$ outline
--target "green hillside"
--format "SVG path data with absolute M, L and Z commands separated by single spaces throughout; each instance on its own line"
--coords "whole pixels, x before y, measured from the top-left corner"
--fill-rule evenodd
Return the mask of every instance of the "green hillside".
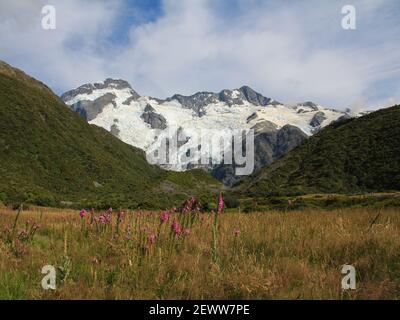
M 314 193 L 354 193 L 371 191 L 372 192 L 400 190 L 400 105 L 370 113 L 362 117 L 331 125 L 309 139 L 303 144 L 293 150 L 270 166 L 265 168 L 239 185 L 237 189 L 248 194 L 257 196 L 274 195 L 292 195 Z
M 221 187 L 218 182 L 202 171 L 179 173 L 168 172 L 147 164 L 143 152 L 126 144 L 100 128 L 87 124 L 79 115 L 72 111 L 46 86 L 4 63 L 0 61 L 0 201 L 25 201 L 46 205 L 56 205 L 63 204 L 108 206 L 106 205 L 152 208 L 162 208 L 173 204 L 192 194 L 202 197 L 214 197 L 211 193 Z

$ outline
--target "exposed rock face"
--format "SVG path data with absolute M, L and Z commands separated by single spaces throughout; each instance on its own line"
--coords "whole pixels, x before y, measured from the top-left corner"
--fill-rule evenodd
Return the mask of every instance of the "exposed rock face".
M 318 106 L 314 103 L 310 101 L 306 101 L 308 102 L 301 103 L 296 106 L 303 106 L 308 107 L 314 110 L 315 111 L 319 110 L 318 109 Z
M 307 139 L 307 135 L 298 128 L 291 125 L 287 125 L 278 130 L 276 129 L 270 129 L 259 132 L 255 137 L 255 166 L 256 170 L 264 166 L 272 163 L 272 162 L 303 142 Z
M 112 125 L 110 129 L 110 133 L 114 135 L 115 137 L 119 137 L 120 129 L 118 127 L 118 121 L 116 120 L 114 120 L 114 124 Z
M 258 116 L 256 112 L 255 112 L 252 114 L 246 119 L 247 123 L 251 122 L 252 120 L 257 119 Z
M 260 122 L 259 122 L 250 129 L 253 129 L 255 133 L 255 135 L 267 132 L 273 132 L 277 131 L 277 125 L 269 121 L 265 120 Z
M 280 129 L 277 133 L 277 138 L 274 150 L 273 161 L 281 157 L 296 147 L 304 142 L 308 137 L 306 134 L 297 127 L 290 125 L 286 125 Z
M 201 92 L 191 96 L 175 95 L 170 98 L 167 99 L 167 101 L 171 101 L 175 100 L 179 102 L 184 108 L 191 109 L 195 112 L 198 117 L 201 117 L 205 115 L 204 107 L 212 103 L 214 103 L 218 102 L 217 94 L 205 92 Z
M 144 112 L 141 116 L 142 119 L 151 126 L 152 129 L 158 129 L 163 130 L 167 128 L 167 122 L 165 118 L 161 115 L 156 113 L 154 109 L 148 104 L 145 109 Z
M 92 94 L 95 90 L 110 89 L 114 89 L 118 90 L 125 89 L 130 89 L 132 92 L 132 96 L 135 96 L 135 99 L 138 99 L 140 96 L 133 90 L 128 82 L 124 80 L 119 80 L 107 78 L 104 82 L 100 83 L 89 84 L 85 84 L 81 86 L 76 89 L 68 91 L 61 96 L 62 101 L 68 101 L 79 95 L 85 94 L 88 95 Z
M 107 105 L 112 104 L 116 107 L 114 100 L 116 97 L 113 93 L 108 93 L 93 101 L 85 100 L 79 101 L 71 106 L 72 109 L 80 114 L 82 117 L 88 121 L 95 119 L 103 110 Z
M 218 96 L 219 101 L 220 101 L 224 102 L 231 106 L 234 105 L 243 105 L 246 98 L 240 90 L 234 91 L 228 90 L 224 90 L 220 92 Z
M 321 126 L 322 122 L 327 119 L 326 118 L 325 113 L 320 111 L 315 114 L 310 122 L 310 125 L 315 128 Z
M 175 100 L 179 102 L 184 108 L 191 109 L 195 112 L 197 116 L 201 117 L 205 115 L 205 107 L 211 104 L 222 102 L 230 106 L 235 105 L 242 105 L 246 102 L 256 106 L 263 106 L 280 104 L 280 103 L 269 98 L 267 98 L 247 86 L 244 86 L 236 90 L 223 90 L 219 93 L 205 92 L 200 92 L 190 96 L 175 95 L 165 101 L 169 102 Z
M 342 116 L 333 122 L 338 123 L 343 122 L 347 120 L 352 119 L 352 117 L 350 115 L 346 114 Z
M 268 105 L 271 101 L 271 99 L 263 96 L 247 86 L 244 86 L 240 88 L 239 91 L 243 94 L 247 101 L 257 106 L 264 106 Z
M 302 143 L 307 139 L 307 135 L 297 127 L 290 125 L 286 125 L 278 130 L 276 125 L 268 121 L 263 121 L 252 128 L 255 130 L 255 145 L 254 147 L 255 155 L 254 163 L 255 167 L 254 172 L 256 172 L 264 166 L 268 165 Z M 231 165 L 221 165 L 211 169 L 211 174 L 226 185 L 231 186 L 244 178 L 235 175 L 235 166 Z
M 155 111 L 155 109 L 149 104 L 147 104 L 144 110 L 144 112 L 150 113 L 154 113 Z
M 126 105 L 130 105 L 132 101 L 133 101 L 137 100 L 140 96 L 136 94 L 137 93 L 132 90 L 133 92 L 131 96 L 122 103 L 122 104 Z

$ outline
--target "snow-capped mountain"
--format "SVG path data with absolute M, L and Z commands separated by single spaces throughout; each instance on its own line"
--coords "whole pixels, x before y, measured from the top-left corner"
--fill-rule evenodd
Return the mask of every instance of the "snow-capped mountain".
M 126 81 L 109 79 L 103 82 L 92 84 L 86 84 L 74 90 L 69 91 L 62 95 L 61 99 L 90 123 L 104 128 L 125 142 L 147 152 L 149 160 L 153 157 L 165 139 L 174 131 L 187 138 L 177 146 L 177 162 L 162 166 L 168 169 L 180 171 L 195 167 L 204 167 L 220 180 L 229 185 L 237 181 L 232 165 L 211 165 L 199 164 L 199 158 L 187 158 L 188 153 L 202 148 L 198 140 L 194 138 L 199 132 L 203 135 L 212 137 L 217 131 L 221 136 L 231 134 L 232 130 L 245 130 L 254 129 L 255 139 L 255 169 L 268 164 L 302 142 L 306 138 L 332 122 L 356 116 L 349 111 L 344 112 L 322 107 L 311 102 L 307 102 L 292 106 L 286 105 L 258 93 L 246 86 L 233 90 L 224 90 L 218 93 L 200 92 L 191 96 L 175 95 L 165 100 L 139 95 Z M 211 148 L 203 151 L 210 160 L 218 159 L 222 151 Z

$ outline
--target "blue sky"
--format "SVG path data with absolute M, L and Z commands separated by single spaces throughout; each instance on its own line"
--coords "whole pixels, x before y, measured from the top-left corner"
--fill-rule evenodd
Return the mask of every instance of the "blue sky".
M 132 0 L 124 2 L 117 18 L 113 27 L 113 32 L 110 38 L 111 43 L 123 44 L 127 44 L 129 40 L 129 30 L 134 27 L 142 24 L 151 23 L 157 20 L 162 14 L 162 2 L 159 0 L 147 0 L 143 1 L 137 0 Z
M 286 103 L 309 100 L 335 108 L 371 109 L 400 102 L 400 4 L 398 0 L 340 0 L 324 1 L 314 0 L 292 1 L 251 0 L 70 0 L 1 0 L 0 5 L 0 59 L 20 68 L 49 85 L 58 94 L 85 83 L 100 81 L 110 77 L 126 79 L 141 94 L 164 98 L 175 93 L 188 94 L 203 90 L 214 91 L 248 85 L 267 96 Z M 51 3 L 56 9 L 56 30 L 42 30 L 41 25 L 41 7 Z M 357 30 L 343 30 L 341 9 L 346 3 L 356 7 Z

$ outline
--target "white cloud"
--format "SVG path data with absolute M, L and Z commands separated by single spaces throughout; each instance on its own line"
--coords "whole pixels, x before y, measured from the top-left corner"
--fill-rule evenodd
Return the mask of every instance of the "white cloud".
M 267 96 L 286 102 L 309 100 L 336 107 L 368 105 L 376 101 L 373 95 L 382 96 L 382 82 L 399 80 L 399 67 L 400 48 L 396 40 L 400 28 L 389 23 L 397 18 L 390 9 L 397 1 L 352 1 L 357 8 L 358 26 L 357 31 L 344 31 L 341 27 L 341 6 L 348 3 L 341 1 L 324 2 L 311 0 L 284 6 L 279 2 L 251 1 L 242 1 L 229 15 L 217 10 L 215 2 L 208 0 L 163 0 L 163 14 L 154 21 L 131 27 L 128 42 L 119 46 L 107 41 L 114 36 L 113 27 L 122 13 L 127 2 L 93 1 L 54 1 L 58 16 L 57 29 L 54 33 L 42 30 L 36 24 L 35 19 L 29 22 L 37 27 L 26 28 L 26 22 L 3 17 L 0 12 L 0 51 L 19 66 L 56 88 L 66 90 L 86 82 L 96 81 L 109 76 L 126 78 L 139 93 L 161 97 L 179 93 L 189 94 L 202 90 L 219 90 L 248 84 Z M 43 1 L 27 1 L 20 7 L 28 13 L 36 12 Z M 3 1 L 0 7 L 2 13 L 15 11 L 15 1 Z M 392 92 L 385 100 L 399 95 Z M 23 28 L 15 28 L 16 23 Z
M 49 83 L 52 87 L 65 89 L 69 87 L 78 85 L 89 79 L 103 79 L 106 75 L 104 68 L 104 55 L 100 54 L 99 48 L 102 43 L 102 39 L 106 37 L 118 12 L 118 2 L 96 1 L 84 2 L 76 0 L 62 1 L 53 1 L 56 9 L 56 30 L 44 30 L 41 26 L 41 9 L 48 1 L 36 0 L 23 0 L 19 2 L 11 0 L 2 0 L 0 7 L 1 16 L 0 25 L 0 52 L 6 57 L 11 59 L 10 63 L 16 63 L 18 67 Z

